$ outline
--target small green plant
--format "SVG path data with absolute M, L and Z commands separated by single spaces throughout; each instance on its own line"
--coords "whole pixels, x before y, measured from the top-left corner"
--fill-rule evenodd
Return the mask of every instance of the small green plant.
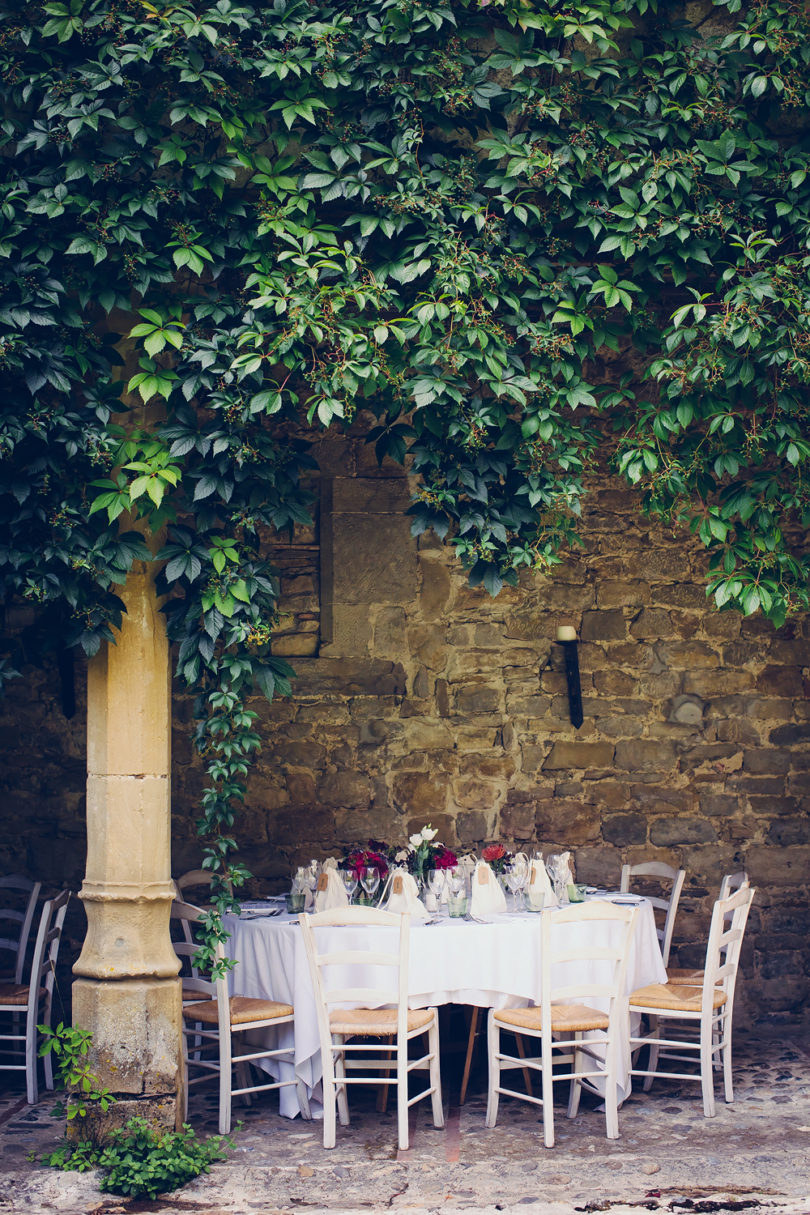
M 55 1029 L 45 1026 L 37 1027 L 44 1038 L 39 1049 L 39 1056 L 54 1054 L 57 1076 L 69 1094 L 68 1106 L 59 1101 L 53 1110 L 54 1116 L 61 1116 L 64 1112 L 69 1121 L 77 1117 L 85 1118 L 91 1109 L 99 1109 L 104 1113 L 116 1100 L 109 1090 L 100 1086 L 99 1078 L 91 1071 L 88 1055 L 93 1035 L 89 1032 L 60 1022 Z
M 209 1172 L 211 1164 L 226 1158 L 227 1150 L 234 1147 L 231 1139 L 217 1136 L 201 1141 L 187 1123 L 178 1131 L 168 1131 L 150 1126 L 143 1117 L 132 1117 L 122 1128 L 113 1132 L 107 1145 L 98 1156 L 97 1163 L 106 1174 L 99 1185 L 102 1191 L 121 1195 L 154 1199 L 157 1195 L 175 1190 L 185 1185 L 203 1172 Z

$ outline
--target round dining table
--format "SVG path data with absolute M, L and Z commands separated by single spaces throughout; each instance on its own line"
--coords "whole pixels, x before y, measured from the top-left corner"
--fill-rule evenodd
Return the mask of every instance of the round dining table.
M 489 923 L 438 916 L 425 923 L 414 920 L 411 926 L 408 989 L 411 1009 L 457 1004 L 491 1008 L 517 1008 L 541 1001 L 540 916 L 554 916 L 554 908 L 538 914 L 515 912 L 489 917 Z M 269 902 L 263 906 L 249 905 L 240 916 L 224 916 L 224 924 L 230 935 L 225 952 L 236 964 L 229 974 L 231 993 L 292 1004 L 295 1014 L 294 1024 L 263 1032 L 263 1043 L 268 1034 L 280 1048 L 294 1046 L 294 1075 L 307 1085 L 314 1116 L 319 1115 L 322 1073 L 315 997 L 297 915 L 285 914 L 282 904 Z M 626 974 L 627 993 L 648 984 L 666 981 L 651 904 L 640 897 Z M 396 944 L 394 928 L 340 927 L 317 930 L 328 935 L 323 948 L 387 948 Z M 279 1089 L 281 1115 L 293 1118 L 301 1112 L 294 1085 Z M 262 1061 L 280 1079 L 293 1079 L 292 1064 Z M 624 1063 L 619 1074 L 619 1101 L 630 1092 L 630 1078 Z M 588 931 L 604 932 L 606 945 L 616 924 L 595 922 Z M 576 948 L 576 933 L 582 926 L 562 924 L 559 931 L 571 934 L 571 948 Z M 391 942 L 383 942 L 380 934 L 391 933 Z

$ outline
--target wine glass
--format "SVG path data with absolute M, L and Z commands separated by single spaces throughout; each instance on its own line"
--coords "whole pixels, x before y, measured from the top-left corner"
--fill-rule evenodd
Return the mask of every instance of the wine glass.
M 454 867 L 445 871 L 445 884 L 449 895 L 456 896 L 465 892 L 466 886 L 466 879 L 464 870 L 459 867 Z
M 358 880 L 355 871 L 350 869 L 339 870 L 342 883 L 348 897 L 349 903 L 351 906 L 358 884 Z
M 379 887 L 380 881 L 380 872 L 376 866 L 365 866 L 360 871 L 360 883 L 367 896 L 370 903 L 373 903 L 373 897 Z

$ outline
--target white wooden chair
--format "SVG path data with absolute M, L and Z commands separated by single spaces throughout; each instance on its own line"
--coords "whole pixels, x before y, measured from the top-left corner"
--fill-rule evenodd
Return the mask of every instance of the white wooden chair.
M 626 968 L 637 912 L 634 907 L 597 903 L 573 905 L 543 913 L 541 932 L 541 1005 L 527 1008 L 490 1010 L 488 1021 L 489 1084 L 486 1126 L 495 1127 L 500 1095 L 515 1097 L 542 1107 L 545 1147 L 554 1147 L 553 1083 L 562 1080 L 570 1081 L 568 1118 L 576 1117 L 583 1080 L 589 1088 L 597 1077 L 603 1082 L 607 1138 L 618 1138 L 617 1075 L 629 1034 L 626 989 Z M 541 1072 L 542 1097 L 503 1086 L 502 1072 L 528 1068 Z M 540 1056 L 510 1055 L 501 1048 L 501 1031 L 540 1041 Z M 605 937 L 591 926 L 594 921 L 613 923 L 609 944 L 597 943 Z M 570 929 L 561 935 L 562 925 L 576 926 L 576 943 L 568 946 L 556 943 L 563 937 L 571 941 Z M 571 1071 L 553 1072 L 555 1064 L 569 1065 Z M 593 978 L 587 978 L 584 969 L 589 967 Z
M 38 1098 L 37 1056 L 38 1026 L 50 1026 L 55 969 L 70 891 L 65 890 L 55 897 L 45 902 L 41 912 L 28 983 L 0 983 L 0 1016 L 10 1016 L 9 1032 L 0 1034 L 0 1040 L 3 1044 L 1 1070 L 25 1071 L 28 1104 L 35 1104 Z M 46 1088 L 53 1089 L 52 1059 L 49 1052 L 43 1059 Z
M 695 986 L 701 987 L 703 983 L 704 973 L 703 968 L 667 967 L 667 974 L 668 982 L 682 985 Z M 750 885 L 747 872 L 741 871 L 737 873 L 724 875 L 721 882 L 719 896 L 720 900 L 724 900 L 731 894 Z
M 0 878 L 0 934 L 0 950 L 12 955 L 0 969 L 0 982 L 10 981 L 20 985 L 24 975 L 29 940 L 42 883 L 33 881 L 21 875 L 14 874 Z
M 644 1045 L 650 1047 L 646 1070 L 633 1067 L 632 1075 L 645 1077 L 644 1090 L 650 1089 L 654 1077 L 692 1080 L 701 1083 L 705 1117 L 715 1116 L 714 1075 L 715 1062 L 722 1064 L 725 1102 L 733 1103 L 732 1066 L 732 1017 L 739 958 L 745 928 L 755 891 L 749 886 L 743 886 L 736 893 L 716 902 L 713 911 L 702 983 L 699 987 L 670 983 L 649 985 L 632 993 L 629 1002 L 630 1012 L 644 1014 L 649 1020 L 649 1030 L 630 1040 L 634 1052 Z M 658 1065 L 663 1060 L 699 1065 L 699 1071 L 660 1071 Z M 669 1037 L 661 1037 L 661 1021 L 666 1021 Z
M 189 1089 L 217 1077 L 219 1085 L 219 1133 L 226 1134 L 230 1131 L 232 1098 L 295 1085 L 302 1116 L 309 1119 L 310 1111 L 305 1085 L 294 1074 L 294 1044 L 282 1047 L 257 1045 L 241 1054 L 234 1054 L 234 1037 L 250 1031 L 274 1030 L 295 1024 L 293 1006 L 276 1001 L 229 995 L 227 978 L 208 980 L 195 973 L 182 976 L 183 994 L 185 1097 L 187 1114 Z M 261 1060 L 275 1060 L 290 1067 L 293 1075 L 288 1079 L 272 1079 L 253 1085 L 249 1084 L 248 1065 Z M 204 911 L 175 900 L 172 906 L 172 919 L 186 921 L 193 935 L 193 925 L 204 919 Z M 173 942 L 178 957 L 190 964 L 198 946 L 184 940 Z M 222 945 L 217 944 L 216 961 L 223 961 Z M 234 1069 L 240 1087 L 234 1087 Z
M 300 920 L 316 1001 L 323 1073 L 324 1115 L 323 1147 L 333 1148 L 336 1140 L 336 1103 L 341 1125 L 349 1125 L 347 1086 L 351 1084 L 395 1085 L 397 1092 L 398 1145 L 401 1150 L 409 1149 L 408 1108 L 430 1095 L 434 1127 L 444 1127 L 439 1058 L 439 1028 L 436 1008 L 408 1010 L 408 976 L 410 915 L 385 912 L 374 908 L 346 907 L 311 915 L 302 914 Z M 321 951 L 322 931 L 345 926 L 363 929 L 363 941 L 357 946 Z M 428 1087 L 409 1098 L 408 1083 L 411 1073 L 418 1070 L 429 1071 Z M 427 1053 L 408 1059 L 409 1041 L 426 1033 L 428 1037 Z M 397 933 L 396 949 L 386 942 L 374 949 L 376 931 L 385 927 Z M 385 1049 L 380 1046 L 379 1039 L 387 1040 Z
M 623 893 L 630 893 L 633 878 L 653 878 L 664 887 L 671 886 L 668 897 L 647 894 L 646 889 L 643 893 L 656 911 L 662 914 L 657 917 L 657 930 L 664 966 L 668 963 L 677 911 L 685 876 L 685 870 L 674 868 L 662 862 L 645 862 L 634 865 L 626 864 L 622 867 L 620 888 Z

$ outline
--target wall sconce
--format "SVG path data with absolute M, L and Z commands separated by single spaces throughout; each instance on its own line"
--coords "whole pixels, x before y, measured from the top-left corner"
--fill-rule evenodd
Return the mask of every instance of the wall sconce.
M 582 725 L 583 719 L 581 684 L 577 650 L 578 640 L 575 628 L 569 625 L 562 625 L 557 628 L 557 642 L 563 646 L 569 704 L 569 715 L 572 725 L 577 729 Z

